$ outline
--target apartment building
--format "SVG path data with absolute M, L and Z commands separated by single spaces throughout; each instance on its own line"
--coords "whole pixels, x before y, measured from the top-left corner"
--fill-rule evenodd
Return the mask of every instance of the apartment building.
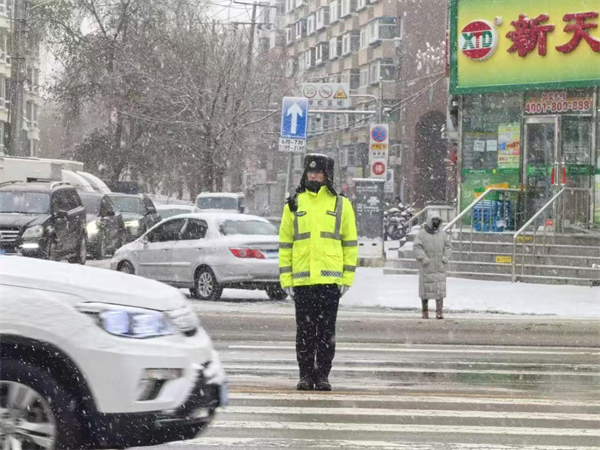
M 39 152 L 40 133 L 38 119 L 38 115 L 41 104 L 40 91 L 40 47 L 39 42 L 33 33 L 26 33 L 27 39 L 24 47 L 25 53 L 24 95 L 23 99 L 21 148 L 11 152 L 15 155 L 26 156 L 38 156 Z M 13 70 L 11 62 L 12 34 L 12 9 L 10 0 L 0 0 L 0 154 L 6 154 L 9 142 L 9 135 L 11 131 L 10 105 L 11 95 L 11 79 L 13 75 Z

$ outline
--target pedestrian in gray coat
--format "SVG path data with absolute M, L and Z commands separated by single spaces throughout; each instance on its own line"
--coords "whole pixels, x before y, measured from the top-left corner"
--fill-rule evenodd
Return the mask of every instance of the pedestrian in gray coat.
M 427 222 L 424 227 L 420 230 L 414 242 L 414 252 L 420 267 L 419 294 L 422 301 L 422 317 L 428 320 L 428 302 L 431 298 L 436 300 L 436 319 L 443 319 L 443 300 L 446 296 L 446 280 L 447 266 L 451 257 L 451 245 L 449 237 L 444 231 L 442 227 L 442 220 L 439 214 L 433 212 L 428 218 Z

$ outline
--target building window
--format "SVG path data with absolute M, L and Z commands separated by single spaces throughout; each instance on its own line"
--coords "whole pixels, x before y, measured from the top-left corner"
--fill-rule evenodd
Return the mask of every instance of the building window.
M 368 0 L 357 0 L 357 3 L 356 10 L 359 11 L 365 8 L 368 4 Z
M 360 38 L 358 34 L 351 32 L 352 33 L 347 33 L 342 36 L 342 56 L 350 55 L 354 51 L 358 50 L 359 46 L 359 40 Z
M 369 44 L 368 37 L 368 27 L 366 26 L 361 28 L 360 33 L 360 48 L 367 48 Z
M 398 37 L 401 39 L 403 39 L 405 30 L 404 31 L 406 20 L 406 12 L 403 12 L 405 13 L 401 16 L 400 17 L 400 21 L 398 25 Z
M 9 0 L 0 0 L 0 15 L 8 16 L 7 4 L 7 1 Z
M 360 68 L 360 77 L 359 81 L 360 83 L 360 87 L 367 87 L 369 84 L 369 66 L 365 66 Z
M 329 47 L 327 43 L 319 43 L 316 47 L 316 65 L 319 65 L 325 63 L 329 58 Z
M 368 25 L 368 42 L 372 45 L 378 43 L 382 40 L 395 38 L 397 35 L 397 19 L 390 17 L 386 17 L 373 20 Z
M 323 7 L 318 10 L 316 14 L 316 30 L 321 30 L 325 28 L 329 23 L 330 11 L 329 7 Z
M 316 19 L 315 14 L 312 14 L 308 16 L 307 21 L 307 35 L 311 35 L 315 33 L 316 29 Z
M 331 2 L 329 7 L 330 11 L 329 17 L 330 21 L 330 23 L 333 23 L 339 20 L 339 5 L 337 0 L 335 0 Z
M 289 45 L 293 43 L 295 39 L 294 32 L 294 27 L 288 27 L 285 29 L 286 39 L 286 45 Z
M 339 57 L 341 53 L 341 42 L 340 38 L 336 37 L 333 37 L 329 42 L 329 59 L 331 60 L 335 59 Z
M 7 94 L 6 87 L 6 79 L 4 76 L 0 76 L 0 109 L 4 108 L 5 106 L 6 94 Z
M 296 62 L 295 58 L 288 58 L 286 61 L 286 77 L 291 77 L 294 75 L 296 68 Z
M 308 69 L 313 68 L 315 65 L 315 48 L 310 48 L 304 53 L 305 61 L 305 68 Z
M 294 7 L 294 0 L 286 0 L 285 5 L 286 14 L 287 13 L 289 13 L 293 11 Z
M 343 18 L 350 16 L 354 9 L 354 0 L 341 0 L 340 17 Z
M 391 58 L 385 58 L 374 61 L 370 65 L 370 73 L 369 77 L 370 81 L 370 84 L 377 84 L 380 80 L 387 81 L 395 80 L 395 69 L 394 60 Z
M 0 122 L 0 153 L 4 153 L 5 151 L 5 123 L 1 121 Z
M 296 21 L 295 30 L 295 38 L 296 40 L 300 40 L 304 37 L 306 37 L 306 32 L 307 28 L 306 19 L 302 19 L 297 22 Z

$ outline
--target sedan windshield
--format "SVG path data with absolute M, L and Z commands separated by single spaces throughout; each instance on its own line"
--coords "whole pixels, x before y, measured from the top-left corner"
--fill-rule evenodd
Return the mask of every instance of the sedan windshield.
M 234 220 L 227 220 L 221 223 L 220 228 L 221 234 L 226 235 L 263 235 L 270 236 L 278 234 L 276 227 L 270 223 L 257 220 L 238 221 Z
M 236 198 L 224 197 L 200 197 L 197 202 L 198 209 L 213 209 L 234 210 L 238 210 L 238 201 Z
M 49 194 L 37 192 L 0 192 L 0 213 L 40 214 L 46 214 L 49 212 L 50 200 Z
M 114 208 L 117 212 L 122 213 L 131 213 L 144 214 L 144 210 L 141 198 L 133 197 L 112 197 Z

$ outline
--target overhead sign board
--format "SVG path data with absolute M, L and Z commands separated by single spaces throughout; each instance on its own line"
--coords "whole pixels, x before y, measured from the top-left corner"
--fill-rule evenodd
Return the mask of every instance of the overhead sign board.
M 351 107 L 350 91 L 350 87 L 348 83 L 307 83 L 302 85 L 302 95 L 308 100 L 311 110 L 328 109 L 343 109 Z
M 451 94 L 548 89 L 561 89 L 594 86 L 600 85 L 600 0 L 452 0 L 450 48 L 451 52 Z
M 284 97 L 282 104 L 281 131 L 279 145 L 279 151 L 284 152 L 304 152 L 306 149 L 307 127 L 308 121 L 308 102 L 306 98 L 302 97 Z

